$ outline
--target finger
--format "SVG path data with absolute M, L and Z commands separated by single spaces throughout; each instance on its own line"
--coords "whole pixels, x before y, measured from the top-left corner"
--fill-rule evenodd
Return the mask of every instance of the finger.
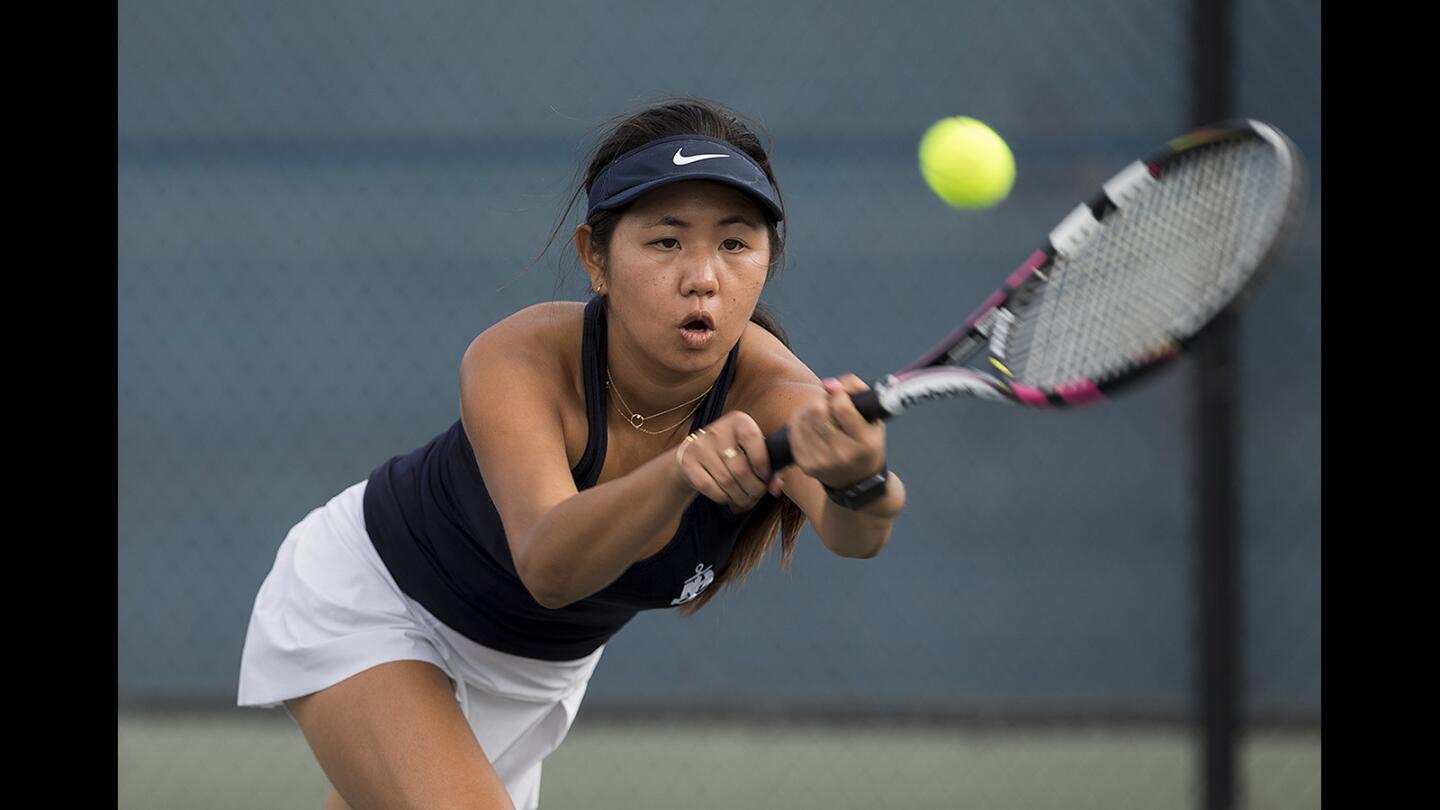
M 847 436 L 843 441 L 838 439 L 831 444 L 838 456 L 837 465 L 849 468 L 872 468 L 878 466 L 884 457 L 885 428 L 883 422 L 872 422 L 864 418 L 856 408 L 849 392 L 833 394 L 829 401 L 832 416 Z M 848 388 L 868 389 L 856 375 L 846 375 L 839 381 Z
M 806 422 L 800 430 L 806 441 L 806 445 L 809 451 L 800 469 L 813 477 L 824 478 L 828 476 L 841 460 L 838 445 L 845 440 L 839 428 L 835 426 L 827 414 L 819 418 Z
M 869 385 L 856 375 L 852 373 L 848 373 L 835 377 L 830 377 L 820 380 L 827 394 L 832 394 L 837 391 L 844 391 L 852 394 L 861 392 L 869 389 Z
M 748 465 L 757 477 L 763 480 L 769 479 L 772 473 L 764 433 L 753 419 L 737 420 L 734 436 L 735 443 Z
M 691 475 L 691 483 L 697 491 L 711 501 L 721 504 L 729 503 L 729 496 L 710 476 L 707 472 L 702 469 Z
M 844 399 L 850 396 L 845 390 L 844 380 L 833 378 L 826 378 L 821 380 L 821 384 L 825 389 L 825 398 L 817 403 L 822 406 L 821 411 L 812 412 L 806 409 L 805 413 L 807 419 L 815 419 L 816 425 L 821 425 L 825 422 L 832 422 L 837 428 L 841 428 L 841 422 L 834 418 L 835 404 L 836 399 Z M 825 435 L 825 428 L 821 428 L 821 435 Z M 856 380 L 855 375 L 847 375 Z
M 872 424 L 862 416 L 856 408 L 849 393 L 840 392 L 832 395 L 828 402 L 829 408 L 829 415 L 846 435 L 858 440 L 866 436 L 872 429 Z
M 743 449 L 737 444 L 732 444 L 721 449 L 718 454 L 721 461 L 734 484 L 747 496 L 756 500 L 764 494 L 765 482 L 752 467 Z
M 729 503 L 732 499 L 732 489 L 727 483 L 729 476 L 725 473 L 723 465 L 719 463 L 715 450 L 716 445 L 721 439 L 715 433 L 713 424 L 709 433 L 702 429 L 696 433 L 700 436 L 691 448 L 684 461 L 694 463 L 693 482 L 698 490 L 717 503 Z
M 715 482 L 726 495 L 726 501 L 739 506 L 743 506 L 758 499 L 764 492 L 764 482 L 757 478 L 736 450 L 733 459 L 727 459 L 721 455 L 723 451 L 707 447 L 699 460 Z M 733 462 L 737 468 L 743 468 L 743 475 L 738 476 L 731 466 Z M 748 490 L 747 483 L 741 479 L 748 479 Z
M 844 451 L 849 445 L 847 430 L 835 417 L 836 402 L 849 396 L 838 389 L 833 395 L 815 403 L 814 409 L 806 411 L 806 419 L 812 430 L 812 434 L 824 448 L 823 453 L 831 457 Z
M 716 436 L 717 457 L 734 483 L 747 496 L 757 501 L 763 496 L 766 490 L 764 479 L 759 475 L 747 453 L 746 446 L 753 448 L 763 459 L 766 455 L 764 447 L 764 436 L 752 418 L 742 413 L 736 413 L 723 433 Z M 725 481 L 717 475 L 723 486 Z
M 692 487 L 707 498 L 718 503 L 728 503 L 728 496 L 698 460 L 693 459 L 687 454 L 681 465 L 684 472 Z M 694 453 L 694 447 L 690 452 Z
M 787 426 L 787 436 L 790 452 L 792 465 L 798 466 L 803 470 L 809 466 L 813 457 L 811 446 L 814 441 L 803 412 L 803 407 L 793 412 Z
M 826 452 L 826 439 L 822 425 L 830 422 L 828 400 L 820 399 L 801 406 L 794 414 L 791 421 L 792 445 L 792 454 L 803 469 L 822 460 Z
M 771 479 L 768 486 L 768 491 L 771 496 L 778 497 L 783 491 L 784 486 L 783 477 L 777 473 Z

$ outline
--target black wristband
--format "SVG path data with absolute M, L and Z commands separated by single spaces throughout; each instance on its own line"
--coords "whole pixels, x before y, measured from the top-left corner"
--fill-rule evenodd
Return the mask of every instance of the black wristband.
M 852 510 L 858 509 L 882 497 L 887 490 L 888 476 L 888 466 L 882 466 L 881 471 L 849 486 L 839 489 L 832 488 L 821 483 L 831 501 L 839 505 Z

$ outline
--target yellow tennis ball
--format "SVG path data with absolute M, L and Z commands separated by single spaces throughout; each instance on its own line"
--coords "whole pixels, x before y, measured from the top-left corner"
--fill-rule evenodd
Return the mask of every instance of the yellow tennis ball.
M 977 209 L 990 207 L 1002 201 L 1012 189 L 1015 172 L 1014 158 L 1008 146 L 996 132 L 980 121 L 964 116 L 943 118 L 931 126 L 921 139 L 919 149 L 919 167 L 926 182 L 939 197 L 954 207 L 964 209 Z

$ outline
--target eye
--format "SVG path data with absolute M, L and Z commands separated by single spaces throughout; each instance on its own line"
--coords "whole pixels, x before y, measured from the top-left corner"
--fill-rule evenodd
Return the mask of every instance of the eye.
M 721 244 L 726 250 L 737 251 L 744 249 L 746 246 L 744 242 L 738 239 L 732 238 L 726 240 Z
M 677 239 L 669 237 L 654 240 L 651 244 L 659 246 L 666 249 L 671 249 L 679 244 Z

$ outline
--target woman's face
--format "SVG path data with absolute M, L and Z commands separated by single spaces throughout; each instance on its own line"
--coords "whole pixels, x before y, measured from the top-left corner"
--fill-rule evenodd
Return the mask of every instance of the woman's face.
M 748 195 L 726 185 L 705 181 L 685 181 L 664 186 L 637 199 L 621 217 L 613 233 L 604 269 L 585 262 L 593 283 L 609 297 L 609 330 L 624 332 L 628 342 L 661 364 L 682 372 L 704 370 L 722 362 L 745 329 L 763 290 L 769 265 L 770 248 L 765 219 L 758 204 Z M 710 318 L 706 328 L 695 322 L 701 312 Z

